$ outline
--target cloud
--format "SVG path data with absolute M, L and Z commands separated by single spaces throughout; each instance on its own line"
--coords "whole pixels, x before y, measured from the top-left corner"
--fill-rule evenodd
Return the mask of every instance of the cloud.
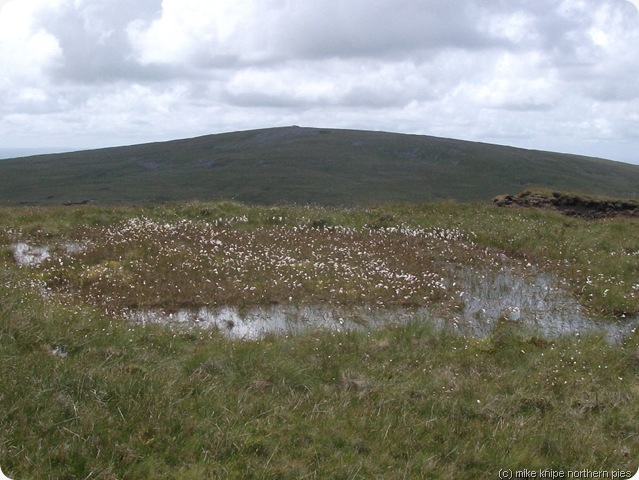
M 157 0 L 137 0 L 133 2 L 125 0 L 59 0 L 55 2 L 47 2 L 34 12 L 34 23 L 41 29 L 56 38 L 62 53 L 62 61 L 55 65 L 50 74 L 58 80 L 83 83 L 105 83 L 125 79 L 150 78 L 157 76 L 160 72 L 142 68 L 135 60 L 127 31 L 129 24 L 153 14 L 160 6 Z
M 0 16 L 0 63 L 8 67 L 1 76 L 5 79 L 34 81 L 48 69 L 60 62 L 62 51 L 57 38 L 45 29 L 38 27 L 31 15 L 31 2 L 26 0 L 22 2 L 11 1 L 2 8 Z
M 281 66 L 265 68 L 249 68 L 235 73 L 224 86 L 224 98 L 231 104 L 241 106 L 284 108 L 297 107 L 301 108 L 338 107 L 379 109 L 404 106 L 415 100 L 434 100 L 439 90 L 444 90 L 435 84 L 435 75 L 429 75 L 412 62 L 398 62 L 390 64 L 376 60 L 363 60 L 359 62 L 353 62 L 341 59 L 328 59 L 321 61 L 292 62 Z
M 259 29 L 253 30 L 251 26 L 257 27 L 253 2 L 242 0 L 220 0 L 213 2 L 202 0 L 192 0 L 188 2 L 177 0 L 164 0 L 157 18 L 136 21 L 129 24 L 127 31 L 129 40 L 134 50 L 135 57 L 141 65 L 178 65 L 189 69 L 230 67 L 249 57 L 254 57 L 259 45 L 257 41 Z
M 65 144 L 81 141 L 87 146 L 145 141 L 291 123 L 425 133 L 477 140 L 511 142 L 535 148 L 562 148 L 581 153 L 605 151 L 606 146 L 630 160 L 632 144 L 639 152 L 637 141 L 639 101 L 639 13 L 627 0 L 421 0 L 353 0 L 345 3 L 330 0 L 72 0 L 11 0 L 0 12 L 0 142 Z
M 409 0 L 375 1 L 354 0 L 337 4 L 329 1 L 307 2 L 289 2 L 287 15 L 279 14 L 272 26 L 277 33 L 271 38 L 275 50 L 294 58 L 388 58 L 404 60 L 408 57 L 427 58 L 441 49 L 486 49 L 502 43 L 502 39 L 493 37 L 489 32 L 482 32 L 474 18 L 483 9 L 473 2 L 454 0 L 432 0 L 428 2 L 414 2 Z
M 429 56 L 441 49 L 486 49 L 508 44 L 511 40 L 484 27 L 476 20 L 487 13 L 482 2 L 462 0 L 433 0 L 417 3 L 410 0 L 391 0 L 337 2 L 325 0 L 306 1 L 280 0 L 222 0 L 214 2 L 195 0 L 186 3 L 179 0 L 164 0 L 158 17 L 150 21 L 136 21 L 129 26 L 129 38 L 134 47 L 137 58 L 142 64 L 195 64 L 205 68 L 211 68 L 301 60 L 380 58 L 404 59 L 417 55 Z

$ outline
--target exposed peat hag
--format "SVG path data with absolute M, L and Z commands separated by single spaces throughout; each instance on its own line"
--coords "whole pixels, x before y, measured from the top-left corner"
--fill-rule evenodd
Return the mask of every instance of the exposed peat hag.
M 539 192 L 525 191 L 515 195 L 501 195 L 494 197 L 493 202 L 497 207 L 513 207 L 536 208 L 558 211 L 565 215 L 591 220 L 620 216 L 625 216 L 639 218 L 639 203 L 634 200 L 628 200 L 597 198 L 581 195 L 568 194 L 557 192 Z

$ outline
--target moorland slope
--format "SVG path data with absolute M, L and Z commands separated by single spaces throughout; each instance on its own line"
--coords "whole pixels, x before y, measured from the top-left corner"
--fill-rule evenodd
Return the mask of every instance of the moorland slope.
M 294 126 L 211 135 L 173 141 L 4 160 L 0 162 L 0 205 L 87 203 L 111 204 L 126 203 L 157 203 L 178 201 L 231 199 L 256 204 L 296 203 L 332 206 L 349 206 L 379 204 L 391 202 L 418 202 L 447 199 L 465 202 L 478 200 L 489 201 L 498 194 L 520 191 L 531 186 L 582 192 L 588 194 L 639 197 L 639 166 L 595 158 L 532 150 L 428 136 L 366 131 L 308 128 Z

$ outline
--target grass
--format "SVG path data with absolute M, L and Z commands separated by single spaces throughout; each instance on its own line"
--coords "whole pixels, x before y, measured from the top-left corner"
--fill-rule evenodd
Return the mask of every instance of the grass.
M 639 446 L 639 331 L 613 346 L 597 335 L 549 339 L 539 338 L 508 322 L 502 322 L 487 339 L 462 338 L 419 321 L 369 332 L 332 333 L 318 330 L 295 336 L 269 336 L 258 341 L 233 341 L 216 332 L 133 325 L 108 312 L 111 303 L 89 296 L 92 287 L 120 302 L 121 287 L 153 261 L 184 262 L 196 250 L 215 238 L 256 254 L 265 244 L 284 249 L 282 256 L 298 255 L 287 275 L 301 271 L 300 259 L 331 256 L 335 246 L 345 250 L 339 264 L 359 268 L 357 275 L 314 277 L 345 286 L 366 274 L 360 252 L 366 251 L 386 261 L 390 270 L 432 271 L 442 267 L 439 262 L 474 262 L 486 269 L 501 255 L 560 274 L 574 284 L 575 293 L 591 310 L 618 316 L 637 312 L 638 225 L 635 219 L 618 219 L 588 222 L 547 212 L 494 209 L 481 204 L 465 205 L 446 203 L 347 210 L 312 207 L 254 207 L 233 203 L 193 203 L 136 207 L 0 208 L 0 345 L 0 466 L 10 478 L 114 479 L 119 478 L 496 478 L 499 469 L 612 470 L 636 471 Z M 32 267 L 17 267 L 8 244 L 19 241 L 60 246 L 59 260 Z M 296 291 L 301 299 L 350 304 L 372 300 L 333 296 L 311 282 Z M 113 287 L 87 276 L 97 265 L 119 271 L 127 265 Z M 289 301 L 287 296 L 263 280 L 262 295 L 250 301 Z M 62 244 L 82 240 L 91 246 L 82 253 L 63 255 Z M 419 262 L 400 250 L 428 249 Z M 225 259 L 211 244 L 202 259 Z M 174 286 L 178 276 L 167 273 L 155 276 Z M 413 238 L 400 231 L 401 227 L 425 232 Z M 401 302 L 402 295 L 390 296 L 386 303 Z M 241 303 L 243 295 L 219 300 Z M 281 271 L 260 272 L 268 280 Z M 38 292 L 43 285 L 51 289 L 45 297 Z M 443 300 L 419 293 L 430 302 Z M 108 251 L 100 241 L 114 242 Z
M 403 202 L 419 202 L 449 199 L 459 201 L 488 201 L 495 195 L 516 192 L 537 184 L 556 189 L 639 198 L 639 167 L 606 160 L 425 136 L 346 130 L 287 127 L 223 134 L 165 142 L 0 161 L 0 205 L 59 205 L 63 203 L 90 201 L 101 204 L 160 203 L 195 200 L 206 201 L 229 199 L 255 204 L 270 205 L 282 203 L 318 204 L 325 206 L 358 206 Z
M 509 210 L 478 204 L 439 203 L 416 205 L 409 204 L 363 209 L 330 209 L 318 207 L 252 207 L 235 203 L 195 203 L 160 206 L 123 207 L 11 208 L 0 210 L 0 219 L 6 227 L 0 234 L 5 243 L 24 241 L 40 245 L 76 242 L 87 246 L 86 251 L 44 264 L 39 270 L 39 278 L 50 287 L 115 307 L 163 307 L 171 309 L 208 304 L 261 304 L 284 303 L 293 295 L 295 303 L 331 302 L 349 305 L 381 301 L 385 305 L 419 305 L 439 299 L 445 302 L 460 295 L 455 289 L 455 269 L 472 267 L 478 270 L 502 267 L 504 255 L 524 267 L 530 265 L 564 278 L 577 298 L 596 316 L 621 318 L 639 313 L 639 222 L 631 218 L 614 218 L 589 222 L 555 213 L 530 209 Z

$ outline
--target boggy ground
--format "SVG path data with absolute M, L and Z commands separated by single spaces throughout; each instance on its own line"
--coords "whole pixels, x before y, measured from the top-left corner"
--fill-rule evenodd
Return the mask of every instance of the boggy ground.
M 342 333 L 313 330 L 295 336 L 267 336 L 257 341 L 235 341 L 214 330 L 184 330 L 127 323 L 118 313 L 139 304 L 173 309 L 216 299 L 229 304 L 312 301 L 355 305 L 379 300 L 388 305 L 436 303 L 447 309 L 464 308 L 451 265 L 499 269 L 505 258 L 525 269 L 559 274 L 581 305 L 593 314 L 622 318 L 638 313 L 639 225 L 635 219 L 615 218 L 592 223 L 546 211 L 497 209 L 490 206 L 448 204 L 404 205 L 362 210 L 336 210 L 288 206 L 260 208 L 236 204 L 195 204 L 108 208 L 92 207 L 0 209 L 0 343 L 0 466 L 10 478 L 495 478 L 500 469 L 611 470 L 636 471 L 639 446 L 639 333 L 635 331 L 613 346 L 599 334 L 543 339 L 503 318 L 485 339 L 466 338 L 419 321 L 373 330 Z M 17 265 L 11 245 L 21 242 L 51 248 L 52 256 L 35 265 Z M 226 275 L 222 289 L 197 290 L 217 268 Z M 262 267 L 265 258 L 278 261 Z
M 94 206 L 0 209 L 0 239 L 6 261 L 13 260 L 15 246 L 24 243 L 37 248 L 48 246 L 55 255 L 35 268 L 33 277 L 44 289 L 80 297 L 108 309 L 158 307 L 170 309 L 216 305 L 247 305 L 280 303 L 307 304 L 326 302 L 343 305 L 418 306 L 437 303 L 448 309 L 461 305 L 462 285 L 457 281 L 460 274 L 500 269 L 509 264 L 518 264 L 522 276 L 528 271 L 557 274 L 568 290 L 594 316 L 625 318 L 639 314 L 639 222 L 632 218 L 621 217 L 589 222 L 535 209 L 497 209 L 481 204 L 464 205 L 451 203 L 391 206 L 383 208 L 346 210 L 303 207 L 252 207 L 231 203 L 206 204 L 194 203 L 169 206 L 105 208 Z

